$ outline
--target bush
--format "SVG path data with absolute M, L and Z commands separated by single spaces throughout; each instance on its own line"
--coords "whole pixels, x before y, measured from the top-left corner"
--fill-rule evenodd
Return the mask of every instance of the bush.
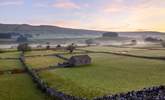
M 18 51 L 24 51 L 22 52 L 31 51 L 31 47 L 27 44 L 29 43 L 22 43 L 24 44 L 19 44 L 17 48 Z
M 0 53 L 3 53 L 4 52 L 1 48 L 0 51 Z
M 152 37 L 148 37 L 144 39 L 146 40 L 144 41 L 153 42 L 159 42 L 163 40 L 156 38 Z
M 76 48 L 76 45 L 75 47 L 74 43 L 73 43 L 66 48 L 71 54 Z
M 114 32 L 107 32 L 103 34 L 103 37 L 118 37 L 119 36 L 118 33 Z
M 93 39 L 87 39 L 89 40 L 85 40 L 85 43 L 89 46 L 94 43 Z

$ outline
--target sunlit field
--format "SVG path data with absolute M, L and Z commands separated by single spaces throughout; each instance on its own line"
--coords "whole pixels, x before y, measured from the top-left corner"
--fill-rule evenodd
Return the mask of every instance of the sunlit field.
M 103 54 L 99 53 L 101 54 L 89 54 L 92 58 L 93 61 L 91 65 L 86 66 L 82 66 L 74 68 L 60 68 L 50 71 L 45 71 L 40 73 L 41 78 L 45 80 L 53 87 L 68 94 L 76 95 L 77 96 L 91 98 L 97 96 L 102 96 L 108 94 L 113 94 L 122 92 L 126 92 L 128 91 L 141 89 L 145 87 L 149 87 L 157 85 L 165 84 L 165 80 L 161 79 L 163 78 L 161 77 L 165 75 L 165 65 L 164 61 L 153 60 L 149 60 L 145 59 L 128 57 L 122 56 L 117 56 L 109 54 Z

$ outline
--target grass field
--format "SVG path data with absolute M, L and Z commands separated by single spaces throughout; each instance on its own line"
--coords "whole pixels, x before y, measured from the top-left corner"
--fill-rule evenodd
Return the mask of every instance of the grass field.
M 102 96 L 108 94 L 113 94 L 121 92 L 126 92 L 132 90 L 137 90 L 146 87 L 150 87 L 156 85 L 160 85 L 165 84 L 165 80 L 161 78 L 165 75 L 165 65 L 164 61 L 152 60 L 142 59 L 138 58 L 134 58 L 121 56 L 117 56 L 109 54 L 90 54 L 90 57 L 91 55 L 93 61 L 91 65 L 86 66 L 82 66 L 75 68 L 59 68 L 55 70 L 49 71 L 45 71 L 40 73 L 40 76 L 45 80 L 53 87 L 68 94 L 71 94 L 77 96 L 91 98 L 97 96 Z
M 28 57 L 26 58 L 26 62 L 29 67 L 34 68 L 42 68 L 52 66 L 56 66 L 58 63 L 63 61 L 63 60 L 58 58 L 54 56 L 53 58 L 53 56 L 51 57 L 47 56 L 49 57 L 32 57 L 34 58 Z
M 27 52 L 26 51 L 25 56 L 29 56 L 42 55 L 56 54 L 62 54 L 60 53 L 64 54 L 68 54 L 69 52 L 65 50 L 43 50 L 45 51 L 41 50 L 43 51 L 33 51 Z M 75 50 L 74 53 L 81 53 L 83 51 L 79 51 Z
M 165 62 L 161 60 L 151 60 L 139 58 L 132 57 L 120 56 L 110 54 L 98 53 L 91 53 L 87 54 L 92 58 L 92 65 L 81 66 L 73 68 L 57 68 L 53 70 L 46 70 L 38 73 L 43 80 L 44 80 L 52 87 L 67 94 L 88 98 L 90 99 L 97 96 L 109 95 L 122 92 L 128 92 L 128 91 L 141 89 L 145 87 L 151 87 L 157 85 L 165 85 L 165 79 L 162 78 L 165 76 Z M 25 74 L 21 74 L 11 75 L 6 74 L 4 75 L 0 75 L 0 100 L 30 100 L 45 100 L 49 100 L 49 98 L 45 98 L 45 96 L 39 91 L 31 80 L 29 76 Z M 116 52 L 120 52 L 127 51 L 127 53 L 135 55 L 150 56 L 158 57 L 159 56 L 165 56 L 165 51 L 161 50 L 151 50 L 128 48 L 104 47 L 87 47 L 80 49 L 86 50 L 97 51 Z M 27 65 L 31 68 L 42 68 L 50 66 L 55 66 L 59 63 L 64 61 L 56 57 L 50 56 L 40 56 L 38 57 L 26 57 L 26 61 Z M 0 59 L 0 70 L 5 70 L 17 68 L 22 68 L 21 64 L 20 64 L 19 60 L 4 60 Z M 48 50 L 44 51 L 32 51 L 25 54 L 26 56 L 37 55 L 43 55 L 59 53 L 64 53 L 63 57 L 64 56 L 68 58 L 74 55 L 80 55 L 78 54 L 69 54 L 65 51 L 55 51 Z M 19 57 L 20 53 L 18 52 L 11 52 L 7 53 L 0 53 L 0 57 Z M 85 54 L 80 51 L 76 51 L 76 53 L 80 53 Z
M 27 52 L 26 51 L 25 56 L 29 56 L 40 55 L 46 55 L 60 53 L 64 53 L 64 51 L 60 51 L 46 50 L 42 51 L 44 50 L 40 51 L 33 51 Z
M 21 52 L 8 52 L 4 53 L 0 53 L 0 57 L 5 58 L 15 58 L 19 57 L 20 53 Z
M 20 68 L 21 69 L 22 68 L 20 63 L 19 60 L 0 60 L 0 70 L 11 70 L 16 68 Z
M 1 75 L 0 78 L 0 100 L 50 100 L 47 98 L 38 90 L 37 89 L 30 78 L 27 74 L 19 74 L 17 75 Z
M 130 48 L 115 47 L 101 46 L 90 46 L 92 47 L 80 48 L 83 50 L 99 51 L 109 52 L 113 52 L 117 53 L 126 52 L 128 54 L 137 55 L 141 56 L 154 57 L 165 57 L 165 49 L 159 50 L 150 50 L 144 49 Z

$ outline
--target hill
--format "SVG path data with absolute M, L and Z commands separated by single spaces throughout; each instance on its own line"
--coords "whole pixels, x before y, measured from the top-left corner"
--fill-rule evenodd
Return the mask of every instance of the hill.
M 11 32 L 23 34 L 31 34 L 35 36 L 36 36 L 36 38 L 44 39 L 61 38 L 85 38 L 98 37 L 103 36 L 101 35 L 107 31 L 103 31 L 91 30 L 79 29 L 65 28 L 56 26 L 44 25 L 35 26 L 26 24 L 0 24 L 0 33 L 9 33 Z M 134 37 L 155 36 L 163 36 L 161 35 L 165 36 L 162 32 L 150 31 L 138 31 L 136 32 L 118 32 L 119 36 L 130 37 Z M 39 36 L 41 37 L 38 37 Z

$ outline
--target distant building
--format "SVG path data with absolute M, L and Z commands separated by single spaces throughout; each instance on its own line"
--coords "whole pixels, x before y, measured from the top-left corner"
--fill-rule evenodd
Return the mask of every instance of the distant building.
M 61 67 L 72 67 L 76 66 L 87 65 L 91 64 L 91 60 L 92 60 L 90 56 L 86 55 L 79 55 L 75 56 L 72 56 L 70 59 L 66 60 L 68 61 L 58 65 Z

